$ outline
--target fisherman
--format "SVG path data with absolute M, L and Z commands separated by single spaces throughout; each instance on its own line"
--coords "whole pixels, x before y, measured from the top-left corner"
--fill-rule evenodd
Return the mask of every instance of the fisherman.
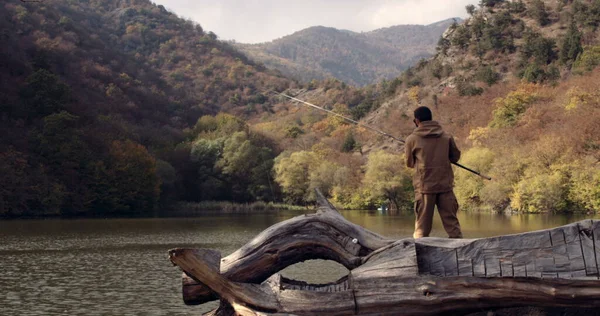
M 415 168 L 413 180 L 415 195 L 414 209 L 416 217 L 414 238 L 428 237 L 431 231 L 434 211 L 436 204 L 444 227 L 450 238 L 463 238 L 457 215 L 459 205 L 453 191 L 454 177 L 451 163 L 457 163 L 461 154 L 452 136 L 445 132 L 437 121 L 432 121 L 432 112 L 428 107 L 420 106 L 414 112 L 414 122 L 417 127 L 406 140 L 405 150 L 407 167 Z

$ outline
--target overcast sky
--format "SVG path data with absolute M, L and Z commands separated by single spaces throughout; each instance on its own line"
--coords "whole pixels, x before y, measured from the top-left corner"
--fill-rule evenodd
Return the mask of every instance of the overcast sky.
M 255 43 L 269 41 L 292 33 L 308 27 L 320 25 L 361 32 L 401 24 L 427 24 L 453 17 L 466 17 L 465 6 L 469 4 L 477 4 L 478 0 L 154 0 L 157 4 L 161 4 L 182 17 L 191 19 L 199 23 L 207 31 L 213 31 L 223 40 L 235 40 L 242 43 Z

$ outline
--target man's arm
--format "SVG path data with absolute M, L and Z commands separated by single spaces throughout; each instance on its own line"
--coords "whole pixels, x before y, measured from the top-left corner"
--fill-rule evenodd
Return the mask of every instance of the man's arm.
M 461 156 L 461 153 L 456 144 L 453 137 L 451 135 L 450 137 L 449 156 L 450 161 L 453 163 L 457 163 L 459 160 Z
M 414 168 L 415 160 L 414 161 L 413 148 L 413 141 L 411 137 L 407 138 L 405 145 L 405 152 L 406 162 L 406 166 L 410 168 Z

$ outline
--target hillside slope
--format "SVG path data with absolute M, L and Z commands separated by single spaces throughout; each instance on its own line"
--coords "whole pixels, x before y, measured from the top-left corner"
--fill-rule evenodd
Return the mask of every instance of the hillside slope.
M 460 169 L 456 170 L 456 192 L 462 208 L 475 211 L 512 212 L 592 212 L 600 210 L 600 68 L 600 1 L 488 1 L 479 7 L 469 7 L 471 18 L 447 31 L 440 43 L 436 56 L 407 70 L 400 77 L 363 90 L 373 102 L 362 122 L 402 138 L 410 134 L 414 126 L 411 121 L 414 109 L 421 105 L 428 105 L 446 130 L 453 134 L 463 152 L 461 163 L 494 177 L 494 181 L 486 181 Z M 413 199 L 410 179 L 412 171 L 403 168 L 402 146 L 334 118 L 315 120 L 313 110 L 275 105 L 281 115 L 276 122 L 259 122 L 254 126 L 277 137 L 280 122 L 295 123 L 303 133 L 295 139 L 285 138 L 288 152 L 276 160 L 275 171 L 285 193 L 291 195 L 303 184 L 305 189 L 318 186 L 327 188 L 336 203 L 349 208 L 362 208 L 384 203 L 409 209 Z M 286 182 L 291 175 L 292 166 L 307 166 L 309 177 L 298 185 Z M 336 96 L 326 99 L 311 91 L 299 91 L 299 97 L 329 107 Z M 338 104 L 333 106 L 336 111 L 350 115 L 355 107 Z
M 190 162 L 190 147 L 183 145 L 200 116 L 227 110 L 242 116 L 270 110 L 271 103 L 262 92 L 274 88 L 281 89 L 293 86 L 293 82 L 254 64 L 228 44 L 218 41 L 213 33 L 205 33 L 199 25 L 179 18 L 162 7 L 145 0 L 20 2 L 11 0 L 0 5 L 0 27 L 3 45 L 0 49 L 0 167 L 0 215 L 41 215 L 146 212 L 153 210 L 159 201 L 200 197 L 192 175 L 184 170 Z
M 453 23 L 455 19 L 450 19 L 427 25 L 401 25 L 360 33 L 319 26 L 306 29 L 268 43 L 256 44 L 234 44 L 252 59 L 265 64 L 268 67 L 280 70 L 284 74 L 307 82 L 313 79 L 324 79 L 328 77 L 334 77 L 349 84 L 362 86 L 393 78 L 422 58 L 429 57 L 435 53 L 435 47 L 441 34 Z

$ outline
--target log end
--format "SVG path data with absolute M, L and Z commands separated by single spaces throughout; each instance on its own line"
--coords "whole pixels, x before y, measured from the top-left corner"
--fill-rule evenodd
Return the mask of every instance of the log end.
M 218 296 L 202 283 L 194 279 L 183 271 L 182 276 L 182 290 L 183 300 L 186 305 L 198 305 L 219 299 Z M 203 260 L 212 270 L 219 272 L 220 270 L 221 253 L 215 250 L 205 249 L 192 249 L 193 253 L 197 256 L 203 259 Z M 174 249 L 169 251 L 170 260 L 174 263 L 174 261 L 177 256 L 181 256 L 186 249 Z

